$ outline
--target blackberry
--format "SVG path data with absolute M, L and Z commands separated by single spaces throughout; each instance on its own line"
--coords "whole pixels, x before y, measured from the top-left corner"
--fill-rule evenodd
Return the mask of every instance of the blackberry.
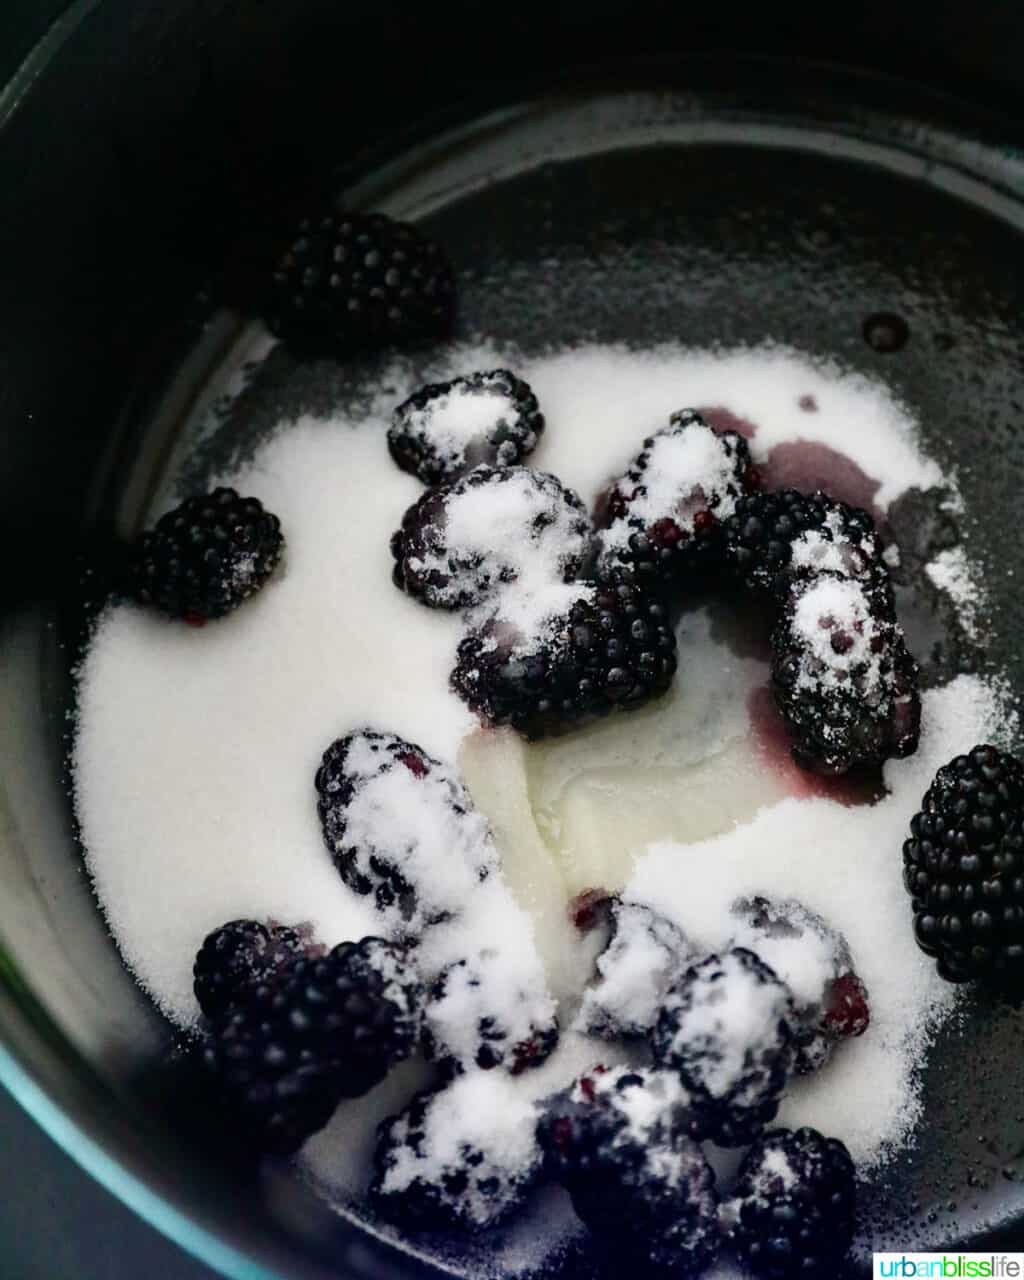
M 277 980 L 300 954 L 322 954 L 323 948 L 314 947 L 305 929 L 240 919 L 227 923 L 208 934 L 196 956 L 193 971 L 195 996 L 203 1013 L 210 1019 L 217 1018 L 231 1006 L 245 1000 L 255 989 Z
M 790 992 L 767 965 L 745 948 L 736 948 L 720 956 L 713 955 L 689 969 L 682 981 L 668 993 L 651 1040 L 656 1060 L 662 1068 L 677 1071 L 691 1095 L 708 1134 L 721 1146 L 740 1146 L 752 1140 L 774 1116 L 793 1063 L 794 1029 L 797 1019 Z
M 683 976 L 694 957 L 694 947 L 676 925 L 644 904 L 618 901 L 610 907 L 612 934 L 607 946 L 596 962 L 597 976 L 585 991 L 578 1019 L 579 1029 L 586 1033 L 610 1038 L 644 1036 L 653 1028 L 668 990 Z
M 738 501 L 755 481 L 746 439 L 734 431 L 715 432 L 696 411 L 687 409 L 672 415 L 669 425 L 645 440 L 643 449 L 622 478 L 616 481 L 603 503 L 603 529 L 599 538 L 599 563 L 602 572 L 621 572 L 648 588 L 659 588 L 717 564 L 723 548 L 723 522 L 732 515 Z
M 800 765 L 824 775 L 839 775 L 852 769 L 878 766 L 888 758 L 909 756 L 917 749 L 921 712 L 917 665 L 906 648 L 903 634 L 891 610 L 861 583 L 827 571 L 791 581 L 782 615 L 772 635 L 772 685 L 774 697 L 793 742 L 792 755 Z
M 660 601 L 632 583 L 622 582 L 581 583 L 551 594 L 549 611 L 542 597 L 532 596 L 525 606 L 528 624 L 517 623 L 517 602 L 511 593 L 503 597 L 498 614 L 461 640 L 451 681 L 454 691 L 488 724 L 509 725 L 528 738 L 537 738 L 620 709 L 635 708 L 668 691 L 676 668 L 676 639 Z
M 980 745 L 939 769 L 910 825 L 910 836 L 903 848 L 905 886 L 912 898 L 915 936 L 921 948 L 936 960 L 940 975 L 952 982 L 978 979 L 1019 991 L 1024 973 L 1024 767 L 1013 757 L 990 745 Z
M 821 917 L 794 900 L 773 900 L 761 897 L 738 900 L 731 909 L 738 922 L 730 944 L 752 950 L 790 989 L 797 1019 L 794 1023 L 795 1071 L 805 1075 L 824 1066 L 840 1041 L 863 1034 L 871 1021 L 865 987 L 853 970 L 853 963 L 846 940 Z
M 544 419 L 530 386 L 507 370 L 497 369 L 423 387 L 395 410 L 388 435 L 389 450 L 397 465 L 429 485 L 449 483 L 480 463 L 502 468 L 518 464 L 532 452 L 544 428 Z
M 598 1070 L 580 1079 L 568 1090 L 549 1101 L 537 1129 L 549 1173 L 568 1189 L 577 1214 L 590 1230 L 601 1252 L 622 1269 L 633 1266 L 643 1275 L 671 1277 L 696 1275 L 712 1263 L 719 1247 L 718 1202 L 714 1174 L 690 1132 L 689 1098 L 677 1077 L 670 1073 L 622 1068 L 607 1072 Z
M 440 248 L 413 226 L 377 213 L 330 212 L 324 216 L 303 220 L 293 241 L 282 254 L 273 273 L 265 311 L 268 327 L 299 356 L 328 354 L 343 355 L 356 351 L 444 335 L 452 328 L 455 305 L 455 287 L 452 269 Z
M 584 506 L 576 494 L 562 486 L 555 476 L 521 467 L 496 468 L 481 465 L 454 482 L 428 491 L 408 509 L 391 542 L 395 585 L 432 608 L 462 609 L 481 603 L 499 587 L 525 576 L 549 575 L 552 580 L 570 581 L 578 572 L 589 549 L 591 526 Z
M 473 1072 L 455 1079 L 440 1091 L 420 1093 L 405 1111 L 380 1125 L 370 1197 L 381 1214 L 412 1229 L 477 1231 L 491 1227 L 517 1209 L 540 1175 L 542 1158 L 536 1139 L 534 1107 L 501 1072 Z
M 873 518 L 865 511 L 832 499 L 820 492 L 807 495 L 793 489 L 775 492 L 746 494 L 737 499 L 733 513 L 724 523 L 725 554 L 730 568 L 748 588 L 774 596 L 784 595 L 791 574 L 808 575 L 825 570 L 873 584 L 891 600 L 891 590 Z
M 308 1136 L 326 1124 L 341 1098 L 363 1095 L 377 1084 L 393 1064 L 409 1055 L 415 1045 L 419 1028 L 419 987 L 402 948 L 370 936 L 357 943 L 343 943 L 319 959 L 297 958 L 275 983 L 256 989 L 245 1003 L 232 1006 L 215 1024 L 203 1056 L 226 1105 L 258 1148 L 282 1155 L 295 1151 Z
M 344 882 L 359 895 L 373 895 L 377 907 L 397 933 L 414 932 L 457 913 L 474 890 L 497 868 L 497 855 L 485 817 L 477 811 L 464 786 L 450 770 L 418 747 L 390 734 L 365 729 L 336 740 L 326 749 L 315 779 L 320 819 L 326 845 Z
M 430 985 L 424 1009 L 423 1044 L 427 1059 L 443 1063 L 452 1073 L 475 1067 L 486 1070 L 501 1066 L 514 1074 L 542 1063 L 559 1042 L 555 1006 L 529 938 L 514 936 L 510 941 L 504 937 L 445 967 Z
M 856 1203 L 855 1169 L 848 1151 L 839 1140 L 826 1138 L 810 1127 L 795 1130 L 779 1129 L 767 1134 L 751 1148 L 740 1167 L 733 1199 L 723 1207 L 723 1218 L 731 1222 L 730 1238 L 743 1265 L 763 1280 L 783 1280 L 814 1275 L 835 1275 L 852 1239 L 855 1227 Z
M 221 487 L 206 495 L 189 498 L 161 518 L 154 529 L 143 534 L 136 549 L 133 568 L 134 595 L 142 603 L 155 606 L 171 616 L 197 623 L 226 615 L 262 587 L 278 563 L 284 543 L 277 517 L 265 510 L 257 498 L 241 498 L 234 489 Z

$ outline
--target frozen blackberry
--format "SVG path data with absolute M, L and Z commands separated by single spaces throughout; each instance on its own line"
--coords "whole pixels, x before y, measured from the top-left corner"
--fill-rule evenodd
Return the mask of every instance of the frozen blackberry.
M 453 324 L 456 290 L 451 268 L 440 248 L 416 228 L 378 213 L 330 212 L 324 216 L 304 220 L 274 269 L 266 307 L 267 326 L 299 356 L 327 354 L 342 355 L 355 351 L 445 335 Z
M 693 946 L 679 928 L 664 916 L 641 903 L 616 901 L 610 909 L 612 932 L 608 945 L 596 961 L 597 976 L 585 991 L 578 1019 L 579 1030 L 607 1038 L 643 1036 L 652 1030 L 669 989 L 680 980 L 695 957 Z
M 365 729 L 337 740 L 326 749 L 315 779 L 320 819 L 327 847 L 344 882 L 359 895 L 374 895 L 375 904 L 396 932 L 409 934 L 458 912 L 472 892 L 497 868 L 497 855 L 485 817 L 477 811 L 464 786 L 451 770 L 416 746 L 390 734 Z
M 723 1208 L 723 1217 L 730 1226 L 730 1238 L 743 1265 L 762 1280 L 792 1280 L 797 1277 L 835 1275 L 850 1245 L 855 1228 L 856 1208 L 855 1170 L 849 1152 L 839 1140 L 826 1138 L 810 1127 L 795 1130 L 780 1129 L 768 1133 L 751 1148 L 740 1167 L 733 1198 Z
M 486 1070 L 501 1066 L 514 1075 L 547 1059 L 559 1040 L 555 1004 L 548 991 L 531 939 L 514 936 L 511 942 L 503 937 L 490 946 L 476 949 L 471 957 L 459 960 L 445 967 L 429 987 L 424 1010 L 423 1041 L 426 1058 L 443 1063 L 454 1073 L 475 1067 Z
M 324 950 L 313 945 L 307 930 L 243 919 L 227 923 L 208 934 L 196 956 L 193 971 L 195 996 L 203 1013 L 210 1019 L 217 1018 L 232 1005 L 244 1000 L 257 988 L 279 979 L 300 954 L 320 954 Z
M 584 505 L 575 493 L 563 487 L 556 477 L 522 467 L 495 468 L 481 465 L 454 482 L 426 492 L 404 515 L 401 528 L 392 536 L 391 549 L 395 564 L 393 574 L 396 585 L 431 608 L 464 609 L 487 599 L 498 587 L 521 579 L 569 581 L 577 574 L 590 547 L 591 527 Z
M 793 489 L 775 492 L 746 494 L 737 499 L 734 512 L 724 523 L 726 558 L 731 569 L 749 589 L 776 596 L 785 593 L 791 574 L 807 575 L 825 571 L 875 584 L 881 591 L 891 593 L 874 521 L 866 511 L 832 499 L 823 493 L 803 494 Z
M 827 571 L 791 581 L 783 612 L 772 636 L 772 684 L 774 697 L 792 739 L 792 755 L 801 766 L 825 775 L 839 775 L 854 768 L 877 767 L 889 758 L 911 755 L 917 748 L 921 715 L 917 665 L 906 648 L 903 633 L 890 609 L 863 584 Z
M 599 536 L 599 564 L 602 572 L 623 572 L 650 589 L 678 581 L 717 563 L 723 548 L 723 525 L 754 481 L 747 442 L 737 432 L 715 432 L 697 412 L 687 409 L 672 415 L 669 425 L 645 440 L 643 450 L 609 492 L 603 504 L 603 528 Z
M 672 1277 L 697 1275 L 713 1262 L 719 1247 L 718 1202 L 714 1174 L 690 1132 L 689 1097 L 673 1073 L 621 1068 L 606 1072 L 598 1070 L 580 1078 L 570 1089 L 550 1100 L 537 1129 L 549 1173 L 568 1189 L 577 1214 L 590 1230 L 600 1251 L 620 1268 L 634 1267 L 645 1276 Z
M 340 1099 L 364 1094 L 382 1079 L 390 1067 L 413 1051 L 419 1031 L 419 984 L 402 948 L 375 938 L 366 938 L 358 943 L 343 943 L 319 959 L 297 958 L 277 982 L 258 988 L 244 1004 L 235 1004 L 215 1024 L 203 1055 L 225 1104 L 258 1148 L 283 1155 L 295 1151 L 308 1136 L 326 1124 Z
M 380 1213 L 408 1228 L 430 1230 L 480 1230 L 491 1227 L 517 1209 L 540 1175 L 542 1159 L 535 1132 L 536 1111 L 502 1072 L 472 1072 L 457 1078 L 440 1091 L 420 1093 L 403 1113 L 381 1124 L 375 1159 L 375 1173 L 369 1194 Z
M 990 745 L 980 745 L 939 769 L 910 825 L 910 837 L 903 846 L 905 885 L 913 900 L 914 933 L 921 948 L 936 959 L 940 975 L 952 982 L 980 979 L 1018 992 L 1024 980 L 1024 769 L 1015 758 Z
M 793 899 L 777 900 L 760 897 L 738 900 L 730 909 L 737 922 L 730 944 L 753 951 L 791 991 L 796 1017 L 794 1024 L 795 1070 L 802 1075 L 823 1067 L 840 1041 L 863 1034 L 870 1020 L 866 989 L 853 970 L 853 963 L 846 940 L 821 917 Z
M 226 615 L 262 587 L 278 563 L 284 542 L 277 517 L 265 510 L 257 498 L 241 498 L 234 489 L 221 487 L 206 495 L 189 498 L 161 518 L 154 529 L 143 534 L 137 546 L 133 570 L 134 594 L 141 603 L 155 606 L 171 616 L 197 623 Z
M 689 969 L 682 981 L 668 993 L 652 1037 L 653 1054 L 661 1067 L 678 1072 L 703 1120 L 705 1131 L 721 1146 L 740 1146 L 752 1140 L 774 1117 L 793 1062 L 796 1014 L 790 992 L 769 967 L 747 949 L 735 948 L 720 956 L 714 955 Z
M 545 422 L 536 397 L 528 384 L 507 370 L 499 369 L 487 372 L 478 372 L 443 383 L 427 385 L 396 408 L 388 434 L 389 449 L 397 465 L 429 485 L 450 483 L 475 466 L 485 464 L 500 468 L 516 465 L 532 453 L 543 430 Z
M 451 681 L 456 692 L 487 724 L 509 725 L 528 738 L 537 738 L 617 710 L 637 707 L 668 691 L 676 668 L 676 636 L 658 599 L 632 583 L 622 582 L 579 583 L 547 594 L 536 593 L 520 600 L 513 591 L 503 595 L 497 615 L 461 640 Z

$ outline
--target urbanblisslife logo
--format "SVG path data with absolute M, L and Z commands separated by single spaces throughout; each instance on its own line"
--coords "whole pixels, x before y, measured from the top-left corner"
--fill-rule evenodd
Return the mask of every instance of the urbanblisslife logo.
M 1024 1253 L 874 1253 L 873 1258 L 873 1277 L 888 1280 L 973 1280 L 977 1278 L 1024 1278 Z

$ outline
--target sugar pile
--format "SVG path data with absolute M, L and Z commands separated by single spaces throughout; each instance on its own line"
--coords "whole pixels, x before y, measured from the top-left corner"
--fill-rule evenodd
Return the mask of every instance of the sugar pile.
M 183 1027 L 196 1021 L 190 966 L 205 933 L 236 916 L 309 923 L 326 945 L 380 931 L 380 915 L 342 883 L 322 842 L 312 780 L 326 744 L 366 725 L 396 733 L 452 766 L 475 722 L 447 685 L 463 620 L 419 604 L 392 586 L 389 538 L 423 488 L 390 460 L 385 440 L 391 408 L 419 385 L 400 364 L 381 383 L 400 390 L 379 395 L 360 418 L 289 422 L 248 461 L 219 478 L 258 498 L 281 519 L 287 542 L 285 562 L 268 586 L 234 615 L 195 631 L 126 605 L 105 612 L 81 666 L 73 766 L 77 809 L 95 890 L 126 962 L 166 1014 Z M 871 996 L 872 1027 L 817 1076 L 796 1084 L 782 1106 L 780 1123 L 811 1123 L 846 1141 L 863 1170 L 885 1159 L 909 1137 L 920 1109 L 914 1072 L 922 1041 L 951 1006 L 954 997 L 913 943 L 899 868 L 903 830 L 937 766 L 978 740 L 1003 738 L 1004 712 L 994 691 L 978 679 L 964 676 L 924 696 L 924 726 L 918 755 L 886 766 L 887 797 L 853 809 L 826 798 L 766 790 L 761 804 L 733 825 L 679 841 L 661 837 L 619 869 L 630 900 L 658 907 L 704 949 L 724 945 L 735 898 L 754 894 L 797 899 L 843 933 Z M 781 443 L 803 440 L 838 448 L 880 483 L 877 499 L 883 506 L 909 488 L 951 483 L 920 451 L 912 419 L 882 386 L 775 348 L 726 353 L 586 347 L 525 360 L 493 348 L 456 349 L 426 373 L 433 381 L 505 363 L 532 384 L 548 422 L 530 465 L 556 475 L 590 504 L 626 467 L 643 441 L 683 406 L 718 406 L 754 424 L 754 459 Z M 309 1176 L 343 1198 L 366 1186 L 366 1146 L 377 1119 L 404 1106 L 425 1077 L 413 1064 L 367 1099 L 341 1108 L 334 1122 L 302 1155 Z M 585 1066 L 616 1060 L 615 1046 L 568 1030 L 547 1064 L 506 1083 L 525 1102 L 567 1082 Z M 706 768 L 752 734 L 745 704 L 728 702 L 728 714 L 697 699 L 699 718 L 675 726 L 672 741 L 697 743 L 694 767 Z M 569 880 L 543 825 L 534 829 L 538 880 L 570 896 Z M 510 1271 L 539 1254 L 536 1222 L 526 1230 L 493 1263 Z M 514 864 L 521 837 L 498 843 L 512 890 L 529 904 L 529 880 Z M 573 1230 L 558 1198 L 540 1213 L 545 1232 Z M 952 564 L 943 581 L 965 609 L 975 605 Z M 622 717 L 624 739 L 641 748 L 644 720 Z M 533 917 L 538 932 L 560 927 L 562 907 Z M 546 794 L 540 776 L 522 794 Z M 688 654 L 681 651 L 681 683 L 687 680 Z M 810 396 L 818 412 L 799 408 Z

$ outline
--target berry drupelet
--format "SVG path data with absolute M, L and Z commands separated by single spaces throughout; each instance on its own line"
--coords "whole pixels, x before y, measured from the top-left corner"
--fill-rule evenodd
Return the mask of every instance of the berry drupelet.
M 392 536 L 393 577 L 397 587 L 432 608 L 463 609 L 480 604 L 502 587 L 523 578 L 569 581 L 577 574 L 590 549 L 591 525 L 581 499 L 553 476 L 521 467 L 498 468 L 481 465 L 456 481 L 428 491 L 405 512 L 400 529 Z
M 672 415 L 669 425 L 645 440 L 643 450 L 604 498 L 598 562 L 602 572 L 621 572 L 650 589 L 674 584 L 717 563 L 723 548 L 723 523 L 733 512 L 737 502 L 756 482 L 746 440 L 736 432 L 715 432 L 696 411 L 687 409 Z
M 877 767 L 888 758 L 909 756 L 917 749 L 921 712 L 917 666 L 906 647 L 903 634 L 886 599 L 861 582 L 826 571 L 791 579 L 783 609 L 772 636 L 772 686 L 774 697 L 792 739 L 793 758 L 802 766 L 825 775 L 839 775 L 855 768 Z
M 388 434 L 389 449 L 397 465 L 430 486 L 454 481 L 467 471 L 481 464 L 502 468 L 519 464 L 534 450 L 544 427 L 544 418 L 530 385 L 507 370 L 497 369 L 425 386 L 396 408 Z
M 548 1172 L 569 1191 L 576 1213 L 589 1228 L 600 1252 L 621 1269 L 661 1278 L 697 1275 L 712 1263 L 719 1248 L 718 1201 L 713 1171 L 690 1133 L 689 1096 L 674 1073 L 624 1068 L 607 1071 L 598 1068 L 549 1101 L 537 1129 Z
M 795 1131 L 780 1129 L 768 1133 L 750 1149 L 741 1166 L 732 1198 L 723 1208 L 723 1218 L 731 1224 L 730 1239 L 742 1264 L 761 1280 L 794 1280 L 798 1277 L 835 1275 L 850 1245 L 855 1227 L 856 1195 L 854 1165 L 844 1144 L 807 1127 Z
M 516 939 L 527 944 L 519 957 L 499 941 L 445 967 L 428 987 L 424 1006 L 423 1049 L 428 1060 L 439 1062 L 451 1074 L 474 1068 L 485 1070 L 501 1067 L 515 1075 L 548 1059 L 559 1039 L 555 1003 L 549 994 L 541 967 L 530 962 L 529 939 Z
M 227 923 L 208 934 L 197 954 L 193 969 L 194 991 L 202 1012 L 209 1019 L 217 1018 L 233 1005 L 242 1003 L 259 988 L 281 980 L 293 962 L 303 953 L 308 957 L 322 954 L 324 948 L 313 945 L 306 929 L 242 919 Z
M 446 335 L 453 324 L 456 289 L 451 268 L 440 248 L 413 226 L 379 214 L 330 212 L 323 216 L 304 220 L 274 269 L 266 307 L 267 326 L 299 356 L 338 354 Z
M 704 1133 L 722 1146 L 740 1146 L 749 1142 L 772 1120 L 793 1065 L 794 1030 L 797 1020 L 790 992 L 770 968 L 748 949 L 736 948 L 719 956 L 713 955 L 689 969 L 683 980 L 668 993 L 651 1039 L 656 1060 L 663 1069 L 676 1071 L 690 1093 Z
M 136 548 L 132 573 L 135 597 L 142 603 L 155 606 L 171 616 L 195 623 L 225 616 L 264 585 L 280 559 L 284 541 L 277 517 L 266 511 L 257 499 L 240 497 L 234 489 L 221 487 L 206 495 L 189 498 L 161 518 L 154 529 L 143 534 Z
M 922 802 L 921 811 L 912 819 L 909 839 L 903 844 L 904 882 L 913 902 L 915 938 L 925 952 L 936 959 L 940 975 L 954 983 L 978 978 L 1018 993 L 1024 983 L 1024 769 L 1015 758 L 991 745 L 981 745 L 939 769 Z
M 224 1103 L 257 1148 L 280 1155 L 294 1152 L 310 1134 L 325 1126 L 341 1098 L 363 1095 L 378 1083 L 393 1064 L 408 1056 L 415 1046 L 419 1030 L 420 987 L 402 948 L 372 937 L 357 943 L 343 943 L 321 958 L 295 960 L 273 983 L 254 988 L 244 1003 L 233 1005 L 215 1022 L 203 1055 Z
M 380 1125 L 370 1196 L 379 1213 L 414 1230 L 480 1231 L 492 1227 L 518 1208 L 540 1175 L 542 1158 L 535 1134 L 534 1105 L 522 1097 L 502 1072 L 473 1072 L 455 1079 L 442 1089 L 417 1095 L 406 1110 Z
M 326 749 L 315 778 L 318 811 L 327 847 L 344 882 L 359 895 L 373 895 L 376 906 L 397 933 L 413 933 L 460 910 L 469 896 L 497 867 L 497 857 L 486 819 L 476 809 L 466 789 L 450 769 L 418 747 L 390 734 L 364 730 L 337 740 Z
M 866 511 L 835 500 L 820 492 L 806 495 L 793 489 L 740 495 L 733 512 L 724 523 L 725 555 L 729 568 L 747 588 L 774 597 L 784 597 L 792 574 L 803 576 L 825 571 L 875 584 L 882 592 L 890 592 L 887 569 L 881 557 L 881 548 L 872 517 Z
M 509 725 L 528 738 L 538 738 L 615 711 L 637 707 L 665 693 L 671 684 L 677 664 L 675 634 L 658 599 L 628 581 L 581 583 L 552 594 L 552 608 L 526 626 L 517 623 L 514 595 L 506 593 L 495 616 L 461 640 L 451 681 L 456 692 L 487 724 Z M 536 597 L 528 606 L 535 610 Z

